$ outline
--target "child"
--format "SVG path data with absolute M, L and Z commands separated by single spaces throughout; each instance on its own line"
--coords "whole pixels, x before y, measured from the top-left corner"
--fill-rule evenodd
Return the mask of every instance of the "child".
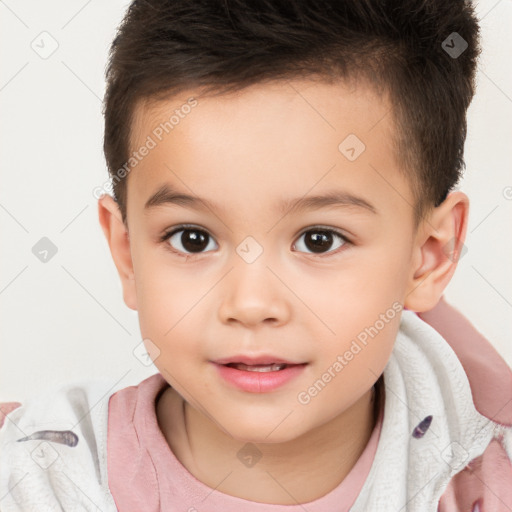
M 115 193 L 99 197 L 99 219 L 121 279 L 125 304 L 138 313 L 144 346 L 159 372 L 135 386 L 111 388 L 92 379 L 45 391 L 25 403 L 4 404 L 5 423 L 0 432 L 0 508 L 2 512 L 42 510 L 164 511 L 495 511 L 512 509 L 512 371 L 493 348 L 442 295 L 464 250 L 469 204 L 466 194 L 453 190 L 462 172 L 467 109 L 473 96 L 479 29 L 470 4 L 437 0 L 387 3 L 379 1 L 143 1 L 132 2 L 113 43 L 107 73 L 104 150 Z

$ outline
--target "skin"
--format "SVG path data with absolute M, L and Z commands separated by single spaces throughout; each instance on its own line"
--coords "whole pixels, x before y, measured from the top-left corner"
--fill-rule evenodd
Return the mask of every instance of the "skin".
M 298 393 L 307 389 L 349 348 L 353 339 L 366 327 L 374 324 L 396 302 L 415 312 L 429 311 L 437 304 L 458 263 L 446 257 L 444 248 L 454 237 L 464 242 L 470 201 L 461 191 L 452 192 L 414 231 L 410 183 L 399 173 L 391 142 L 393 128 L 388 101 L 360 83 L 357 87 L 299 80 L 258 85 L 238 93 L 204 98 L 197 90 L 154 104 L 139 103 L 132 127 L 132 150 L 140 147 L 155 128 L 193 95 L 199 102 L 128 175 L 127 226 L 123 224 L 116 202 L 108 195 L 99 198 L 99 219 L 122 282 L 124 302 L 138 312 L 142 337 L 159 348 L 154 363 L 170 385 L 155 406 L 159 425 L 175 456 L 196 479 L 223 493 L 257 502 L 288 505 L 313 501 L 335 488 L 351 470 L 367 444 L 375 422 L 372 410 L 372 388 L 388 361 L 398 331 L 401 313 L 396 315 L 307 405 L 297 401 Z M 210 361 L 240 353 L 269 353 L 298 362 L 309 362 L 301 375 L 271 393 L 248 393 L 232 387 L 222 380 Z M 362 197 L 374 205 L 379 214 L 352 205 L 302 211 L 278 211 L 279 200 L 319 194 L 340 188 Z M 196 210 L 172 203 L 144 212 L 144 203 L 164 183 L 219 205 L 219 210 Z M 185 258 L 170 251 L 166 246 L 186 254 L 179 237 L 161 243 L 159 236 L 180 223 L 191 223 L 208 234 L 201 253 Z M 307 240 L 317 225 L 341 231 L 350 243 L 333 236 L 323 251 L 315 254 Z M 354 162 L 349 161 L 337 148 L 348 134 L 355 134 L 367 147 Z M 249 264 L 235 250 L 250 235 L 263 248 L 263 254 Z M 236 454 L 246 443 L 253 443 L 263 456 L 253 467 L 245 467 Z M 181 431 L 167 412 L 172 401 L 185 399 L 185 425 Z

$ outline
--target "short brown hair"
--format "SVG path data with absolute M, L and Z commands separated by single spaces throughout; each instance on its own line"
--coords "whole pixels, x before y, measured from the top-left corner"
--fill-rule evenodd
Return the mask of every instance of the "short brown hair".
M 317 75 L 329 83 L 357 78 L 366 79 L 376 90 L 388 92 L 395 129 L 394 149 L 399 168 L 408 179 L 415 198 L 414 219 L 416 227 L 429 208 L 440 205 L 459 180 L 465 166 L 463 154 L 466 131 L 466 112 L 474 94 L 476 66 L 479 53 L 479 28 L 472 4 L 461 0 L 300 0 L 135 0 L 128 8 L 111 46 L 106 74 L 104 151 L 116 201 L 126 225 L 126 178 L 119 179 L 118 171 L 129 161 L 131 129 L 135 105 L 142 99 L 163 99 L 186 90 L 201 87 L 207 93 L 222 94 L 269 81 L 311 77 Z

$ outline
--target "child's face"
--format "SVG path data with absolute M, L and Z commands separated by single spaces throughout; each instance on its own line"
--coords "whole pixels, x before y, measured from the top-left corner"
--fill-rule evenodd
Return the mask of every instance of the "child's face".
M 162 375 L 182 396 L 236 438 L 258 442 L 274 442 L 290 440 L 327 422 L 368 396 L 371 388 L 387 364 L 399 326 L 401 306 L 406 307 L 414 270 L 413 196 L 409 185 L 398 172 L 391 141 L 392 129 L 388 103 L 360 86 L 354 89 L 296 80 L 287 84 L 261 85 L 232 96 L 202 98 L 193 91 L 148 109 L 137 109 L 131 148 L 136 151 L 151 138 L 155 144 L 132 170 L 128 180 L 127 213 L 133 274 L 124 284 L 125 302 L 139 313 L 141 333 L 153 357 Z M 241 354 L 252 356 L 268 354 L 297 363 L 308 363 L 295 377 L 271 391 L 257 392 L 242 390 L 224 380 L 213 361 Z M 335 194 L 356 196 L 372 206 L 333 202 L 330 206 L 289 209 L 283 205 L 308 197 Z M 211 209 L 191 200 L 145 207 L 146 202 L 165 184 L 176 193 L 205 198 Z M 161 236 L 185 222 L 195 228 L 159 242 Z M 167 135 L 160 127 L 175 113 L 174 126 Z M 193 95 L 197 100 L 196 106 L 182 108 Z M 319 232 L 319 228 L 340 232 L 348 241 L 332 233 Z

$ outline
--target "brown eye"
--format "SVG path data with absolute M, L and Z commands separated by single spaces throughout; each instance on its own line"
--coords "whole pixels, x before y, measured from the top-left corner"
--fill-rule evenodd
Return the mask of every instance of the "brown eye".
M 182 252 L 186 254 L 194 254 L 204 252 L 211 244 L 207 243 L 213 240 L 208 233 L 197 228 L 182 228 L 173 231 L 164 238 L 168 239 L 171 246 L 176 252 Z
M 306 249 L 306 252 L 310 251 L 315 254 L 322 254 L 328 252 L 336 252 L 335 250 L 349 243 L 348 239 L 336 231 L 328 229 L 310 229 L 300 235 L 299 240 L 304 237 L 302 244 Z M 298 243 L 295 245 L 302 245 Z M 331 250 L 334 246 L 334 250 Z

